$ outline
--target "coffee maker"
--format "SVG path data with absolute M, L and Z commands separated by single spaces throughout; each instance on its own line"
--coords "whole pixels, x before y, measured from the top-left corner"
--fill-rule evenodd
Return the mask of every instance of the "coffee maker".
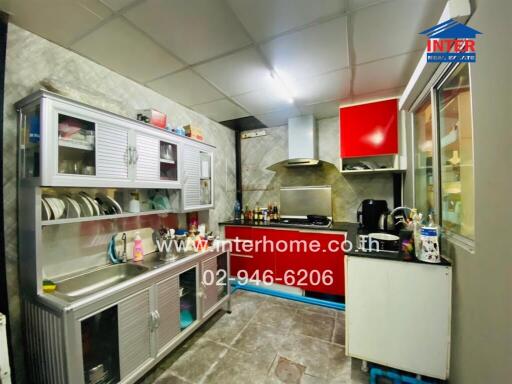
M 389 212 L 386 200 L 382 200 L 364 199 L 360 204 L 358 208 L 357 215 L 357 220 L 361 228 L 368 232 L 377 231 L 380 229 L 379 223 L 381 219 L 382 215 L 385 215 Z

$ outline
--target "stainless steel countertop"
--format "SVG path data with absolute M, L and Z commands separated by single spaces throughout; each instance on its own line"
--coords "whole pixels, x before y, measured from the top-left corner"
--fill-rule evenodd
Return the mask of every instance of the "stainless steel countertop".
M 137 262 L 129 261 L 130 264 L 141 265 L 149 268 L 146 272 L 115 285 L 92 294 L 82 297 L 78 297 L 74 300 L 65 299 L 62 294 L 55 292 L 38 294 L 38 298 L 42 303 L 59 312 L 69 312 L 92 304 L 136 285 L 143 283 L 160 275 L 166 274 L 170 271 L 210 253 L 213 255 L 227 251 L 227 248 L 219 247 L 218 248 L 210 247 L 203 251 L 185 253 L 183 257 L 178 257 L 176 260 L 164 261 L 159 260 L 157 252 L 146 255 L 143 261 Z

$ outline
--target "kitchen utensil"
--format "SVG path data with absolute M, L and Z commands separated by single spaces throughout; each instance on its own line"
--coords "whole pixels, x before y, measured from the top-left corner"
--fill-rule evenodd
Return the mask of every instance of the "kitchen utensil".
M 41 200 L 42 204 L 42 220 L 51 220 L 52 214 L 51 210 L 47 202 L 42 198 Z
M 85 166 L 82 171 L 83 174 L 86 175 L 95 175 L 95 167 L 93 166 Z
M 94 216 L 98 216 L 102 214 L 102 212 L 100 209 L 98 202 L 91 197 L 86 193 L 82 191 L 78 193 L 90 202 L 90 204 L 93 209 L 93 214 Z
M 152 201 L 154 209 L 159 210 L 167 210 L 171 209 L 171 206 L 169 200 L 167 196 L 163 196 L 160 194 L 156 194 Z
M 374 244 L 375 241 L 378 242 L 378 251 L 399 251 L 400 242 L 398 236 L 386 233 L 370 233 L 368 236 L 368 240 L 370 245 Z M 373 245 L 372 248 L 376 248 Z
M 96 214 L 95 213 L 91 204 L 87 198 L 80 194 L 75 194 L 74 196 L 75 202 L 76 200 L 79 205 L 82 213 L 82 216 L 87 217 L 93 216 Z
M 80 213 L 81 214 L 79 205 L 74 200 L 67 196 L 62 196 L 61 199 L 65 202 L 66 212 L 66 218 L 76 218 L 80 217 Z

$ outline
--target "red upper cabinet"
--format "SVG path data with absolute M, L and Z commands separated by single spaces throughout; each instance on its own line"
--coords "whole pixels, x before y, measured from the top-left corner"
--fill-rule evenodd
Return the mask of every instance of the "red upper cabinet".
M 340 108 L 340 140 L 341 158 L 349 158 L 388 155 L 398 154 L 398 98 L 376 102 L 345 107 Z

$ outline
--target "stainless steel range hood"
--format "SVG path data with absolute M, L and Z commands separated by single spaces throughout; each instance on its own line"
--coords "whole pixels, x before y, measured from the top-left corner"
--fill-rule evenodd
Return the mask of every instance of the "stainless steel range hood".
M 322 162 L 318 160 L 317 143 L 317 131 L 316 122 L 312 114 L 311 115 L 303 116 L 291 118 L 288 121 L 288 159 L 268 167 L 271 170 L 275 170 L 279 167 L 305 167 L 318 166 Z

